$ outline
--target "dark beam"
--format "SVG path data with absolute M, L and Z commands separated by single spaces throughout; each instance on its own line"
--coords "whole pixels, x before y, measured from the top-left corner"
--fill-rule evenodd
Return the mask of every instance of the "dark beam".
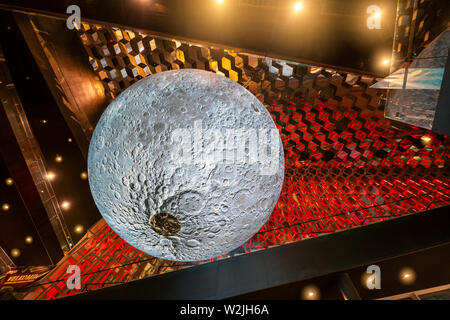
M 66 28 L 65 21 L 50 19 L 41 16 L 29 17 L 23 14 L 15 13 L 14 18 L 53 96 L 83 155 L 87 159 L 89 143 L 95 125 L 108 103 L 107 99 L 104 93 L 103 86 L 89 64 L 89 58 L 76 32 Z
M 285 284 L 314 278 L 325 275 L 375 263 L 384 260 L 404 255 L 440 245 L 450 243 L 450 234 L 447 229 L 450 224 L 449 206 L 393 219 L 386 221 L 297 242 L 230 258 L 152 277 L 129 283 L 74 296 L 68 299 L 223 299 Z

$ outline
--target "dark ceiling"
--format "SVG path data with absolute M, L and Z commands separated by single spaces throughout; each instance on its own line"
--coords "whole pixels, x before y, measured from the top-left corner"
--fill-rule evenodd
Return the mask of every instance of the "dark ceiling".
M 260 1 L 244 0 L 226 0 L 219 4 L 217 1 L 193 0 L 140 1 L 136 0 L 58 1 L 7 0 L 3 2 L 13 6 L 31 8 L 61 15 L 66 14 L 66 8 L 70 5 L 79 5 L 82 17 L 155 32 L 180 39 L 186 39 L 242 49 L 247 52 L 257 52 L 266 56 L 285 58 L 290 60 L 353 69 L 368 73 L 385 75 L 389 71 L 387 66 L 380 65 L 381 59 L 390 58 L 391 52 L 394 26 L 396 1 L 392 0 L 303 0 L 303 9 L 299 12 L 294 12 L 293 8 L 295 1 L 289 0 Z M 382 11 L 381 29 L 368 29 L 366 22 L 369 16 L 366 9 L 371 5 L 378 5 Z
M 14 261 L 18 266 L 37 265 L 47 265 L 51 264 L 47 255 L 28 211 L 25 206 L 8 169 L 2 157 L 0 155 L 0 245 L 5 251 Z M 15 257 L 13 249 L 19 250 L 20 255 Z M 31 243 L 26 241 L 27 237 L 31 237 Z M 7 210 L 3 207 L 7 204 Z
M 380 267 L 381 273 L 381 289 L 368 289 L 366 284 L 367 278 L 367 265 L 351 269 L 346 271 L 360 296 L 364 300 L 370 300 L 383 298 L 423 289 L 441 286 L 450 283 L 450 275 L 447 270 L 450 263 L 450 244 L 446 244 L 422 251 L 388 260 L 382 261 L 375 263 Z M 321 299 L 330 300 L 344 300 L 339 288 L 339 272 L 321 277 L 292 283 L 234 297 L 231 299 L 258 300 L 300 300 L 304 289 L 313 285 L 320 289 Z M 415 275 L 415 280 L 409 283 L 402 280 L 402 274 L 403 270 L 412 270 Z M 439 261 L 439 264 L 429 263 L 433 261 Z
M 53 98 L 49 89 L 18 27 L 9 13 L 1 11 L 0 26 L 2 33 L 0 43 L 5 57 L 8 62 L 8 68 L 32 131 L 37 139 L 47 172 L 54 175 L 51 184 L 55 194 L 64 213 L 64 217 L 74 245 L 84 235 L 88 228 L 101 218 L 91 196 L 87 178 L 81 174 L 87 172 L 87 164 L 69 128 Z M 0 223 L 0 245 L 5 248 L 19 248 L 22 253 L 19 258 L 13 260 L 19 265 L 34 265 L 51 264 L 47 261 L 36 259 L 40 256 L 46 256 L 41 247 L 37 250 L 31 250 L 29 245 L 25 245 L 24 240 L 25 236 L 33 233 L 33 227 L 20 200 L 20 195 L 16 192 L 0 193 L 1 201 L 14 204 L 8 212 L 0 215 L 5 220 Z M 11 176 L 3 167 L 1 177 L 1 191 L 5 187 L 4 178 Z M 39 244 L 38 237 L 35 237 L 34 246 Z M 69 204 L 66 208 L 64 202 Z

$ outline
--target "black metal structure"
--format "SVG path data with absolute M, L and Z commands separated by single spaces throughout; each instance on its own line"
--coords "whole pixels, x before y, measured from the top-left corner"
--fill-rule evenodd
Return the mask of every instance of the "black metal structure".
M 7 9 L 36 14 L 42 14 L 67 19 L 68 15 L 66 10 L 69 5 L 79 5 L 83 20 L 111 24 L 149 31 L 153 34 L 198 43 L 207 43 L 219 47 L 238 48 L 242 51 L 277 58 L 324 66 L 333 66 L 339 69 L 375 75 L 385 75 L 390 70 L 379 67 L 380 54 L 389 56 L 391 51 L 396 2 L 389 0 L 327 0 L 303 1 L 304 5 L 302 12 L 293 12 L 293 1 L 281 0 L 263 3 L 245 0 L 228 0 L 219 5 L 216 1 L 194 0 L 178 0 L 156 1 L 161 11 L 150 2 L 121 0 L 114 1 L 98 0 L 60 1 L 4 0 L 2 6 Z M 381 29 L 369 29 L 366 24 L 369 15 L 366 9 L 371 5 L 378 5 L 383 13 Z
M 449 207 L 443 207 L 429 211 L 398 218 L 387 221 L 290 244 L 210 263 L 125 284 L 74 296 L 66 299 L 224 299 L 293 282 L 305 280 L 353 268 L 357 266 L 363 266 L 437 246 L 450 243 L 450 237 L 447 228 L 450 222 Z

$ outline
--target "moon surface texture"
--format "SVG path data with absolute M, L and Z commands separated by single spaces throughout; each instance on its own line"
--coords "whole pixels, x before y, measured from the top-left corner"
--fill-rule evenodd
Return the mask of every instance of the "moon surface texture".
M 184 69 L 154 74 L 135 83 L 120 94 L 107 108 L 96 127 L 90 144 L 88 158 L 89 182 L 93 197 L 100 212 L 111 228 L 130 245 L 153 256 L 173 261 L 196 261 L 210 259 L 232 251 L 251 238 L 266 222 L 275 206 L 281 191 L 284 175 L 284 156 L 280 136 L 270 115 L 261 102 L 242 86 L 227 78 L 211 72 L 191 69 Z M 241 162 L 228 156 L 240 148 L 245 151 L 246 158 Z M 276 144 L 275 151 L 263 143 L 268 131 L 277 133 L 271 137 L 267 134 L 267 141 Z M 266 170 L 267 159 L 254 161 L 261 153 L 266 154 L 272 169 Z M 256 132 L 259 139 L 236 140 L 242 136 L 252 136 Z M 254 146 L 256 140 L 259 150 Z

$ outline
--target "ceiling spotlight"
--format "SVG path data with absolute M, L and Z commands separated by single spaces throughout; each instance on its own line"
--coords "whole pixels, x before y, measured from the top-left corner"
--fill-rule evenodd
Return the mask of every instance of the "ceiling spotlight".
M 84 229 L 83 225 L 78 224 L 78 226 L 77 224 L 74 228 L 74 232 L 78 234 L 79 234 L 83 233 Z
M 47 174 L 47 178 L 49 181 L 53 181 L 56 176 L 53 172 L 48 172 Z
M 44 119 L 42 120 L 41 121 L 42 124 L 46 124 L 47 122 L 48 121 Z
M 68 210 L 70 207 L 70 202 L 66 201 L 64 201 L 61 203 L 61 207 L 65 210 Z
M 19 249 L 15 248 L 14 247 L 11 251 L 11 255 L 13 258 L 17 258 L 19 257 L 21 253 Z
M 3 211 L 7 211 L 10 210 L 10 205 L 7 203 L 3 203 L 2 205 L 2 209 Z
M 301 2 L 296 2 L 294 5 L 294 11 L 297 12 L 301 11 L 303 8 L 303 3 Z
M 72 138 L 68 138 L 68 142 L 71 143 L 73 141 Z
M 31 236 L 27 236 L 25 239 L 25 241 L 27 244 L 31 244 L 33 242 L 33 238 Z
M 12 186 L 14 182 L 15 181 L 11 178 L 9 177 L 5 179 L 5 182 L 7 186 Z
M 84 172 L 81 172 L 80 177 L 82 180 L 86 180 L 88 177 L 88 173 L 86 171 L 82 171 Z
M 390 61 L 390 59 L 385 59 L 382 61 L 382 65 L 388 65 Z
M 55 161 L 59 163 L 63 161 L 63 159 L 61 155 L 56 155 L 55 160 Z
M 305 300 L 316 300 L 320 299 L 320 291 L 318 287 L 313 285 L 311 285 L 304 288 L 303 287 L 302 295 L 302 299 Z
M 408 284 L 407 285 L 414 283 L 416 278 L 416 274 L 414 270 L 411 268 L 403 268 L 400 272 L 399 277 L 400 281 L 404 284 Z

